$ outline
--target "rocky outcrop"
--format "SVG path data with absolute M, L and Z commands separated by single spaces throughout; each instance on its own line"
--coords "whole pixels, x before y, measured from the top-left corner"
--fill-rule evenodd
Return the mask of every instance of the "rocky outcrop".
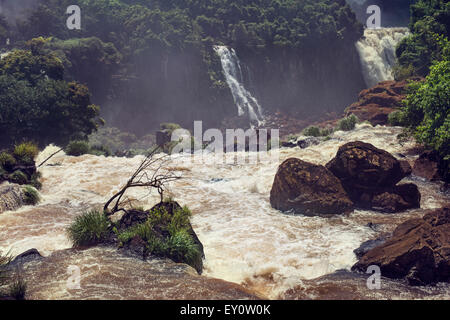
M 273 208 L 283 211 L 289 211 L 310 216 L 317 215 L 322 215 L 341 214 L 351 212 L 353 208 L 353 204 L 348 197 L 344 190 L 339 179 L 323 166 L 312 164 L 299 159 L 291 158 L 281 164 L 275 177 L 270 196 L 270 202 Z
M 23 277 L 27 283 L 27 300 L 47 300 L 51 299 L 62 300 L 194 300 L 214 299 L 223 300 L 247 300 L 259 299 L 260 297 L 239 285 L 220 280 L 198 275 L 196 271 L 188 265 L 176 263 L 168 259 L 150 258 L 146 261 L 123 255 L 114 248 L 102 246 L 81 250 L 72 249 L 54 252 L 50 256 L 23 263 Z M 72 289 L 67 285 L 70 274 L 68 274 L 68 266 L 78 266 L 81 276 L 80 289 Z
M 386 243 L 368 251 L 351 270 L 365 272 L 370 265 L 376 265 L 380 267 L 382 276 L 395 279 L 401 279 L 405 278 L 411 285 L 425 285 L 440 282 L 450 282 L 450 208 L 443 208 L 427 214 L 421 219 L 415 219 L 409 220 L 397 227 L 392 236 Z
M 16 184 L 12 184 L 8 182 L 3 182 L 5 183 L 0 184 L 0 213 L 7 211 L 12 211 L 16 210 L 21 207 L 24 203 L 24 195 L 21 187 Z
M 440 165 L 441 161 L 439 154 L 435 151 L 424 151 L 415 162 L 413 167 L 413 171 L 414 175 L 424 178 L 430 181 L 435 181 L 442 180 Z
M 168 218 L 173 216 L 177 210 L 182 210 L 182 207 L 176 201 L 171 201 L 167 202 L 163 202 L 156 205 L 148 211 L 134 210 L 127 211 L 118 222 L 116 227 L 118 232 L 123 232 L 138 225 L 146 222 L 151 214 L 158 212 L 159 214 L 166 213 Z M 128 255 L 130 255 L 145 260 L 152 254 L 149 250 L 147 242 L 139 236 L 136 236 L 121 245 L 121 250 Z M 203 270 L 204 247 L 189 222 L 187 232 L 193 240 L 195 246 L 199 249 L 200 255 L 191 261 L 189 261 L 191 266 L 195 268 L 200 275 Z M 171 236 L 167 230 L 167 225 L 158 224 L 153 225 L 151 231 L 153 236 L 163 241 L 167 240 L 167 238 Z M 187 263 L 182 256 L 176 255 L 163 256 L 169 258 L 178 263 Z M 108 239 L 107 243 L 115 243 L 117 240 L 112 233 L 112 239 Z
M 388 125 L 388 118 L 389 114 L 395 111 L 402 106 L 401 103 L 406 97 L 406 87 L 409 81 L 405 80 L 403 81 L 386 81 L 380 83 L 374 87 L 362 91 L 359 95 L 358 102 L 354 103 L 347 108 L 345 112 L 345 116 L 349 116 L 353 114 L 357 116 L 360 121 L 368 121 L 373 125 Z M 408 79 L 418 81 L 422 79 L 420 78 Z
M 411 168 L 407 161 L 399 161 L 389 153 L 366 143 L 357 141 L 346 144 L 340 148 L 335 158 L 330 161 L 326 166 L 341 182 L 344 188 L 353 202 L 358 207 L 377 210 L 385 212 L 397 212 L 420 207 L 420 193 L 416 185 L 410 184 L 397 185 L 402 179 L 411 173 Z

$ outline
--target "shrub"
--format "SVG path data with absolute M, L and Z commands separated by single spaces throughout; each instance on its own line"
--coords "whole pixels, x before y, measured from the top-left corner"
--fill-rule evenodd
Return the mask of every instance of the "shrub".
M 90 148 L 89 154 L 95 155 L 98 156 L 103 156 L 108 157 L 112 154 L 108 147 L 101 145 L 95 145 Z
M 16 161 L 14 157 L 10 154 L 6 152 L 1 152 L 0 155 L 0 168 L 3 168 L 8 171 L 12 170 L 15 165 L 16 165 Z
M 39 152 L 37 145 L 31 142 L 25 142 L 15 146 L 13 154 L 17 161 L 18 161 L 25 164 L 32 164 L 34 163 L 34 159 L 38 156 Z
M 88 142 L 79 140 L 80 141 L 71 141 L 67 146 L 65 149 L 66 154 L 70 156 L 79 156 L 90 153 L 90 147 Z
M 404 112 L 403 112 L 399 110 L 397 111 L 395 111 L 389 114 L 388 119 L 388 123 L 392 126 L 404 126 L 405 122 L 404 117 L 405 117 Z
M 38 191 L 33 187 L 29 185 L 27 186 L 26 186 L 22 189 L 24 196 L 24 203 L 28 205 L 35 205 L 39 203 L 41 199 L 40 198 Z
M 162 131 L 163 130 L 167 130 L 172 133 L 174 131 L 178 129 L 181 129 L 181 126 L 177 124 L 173 123 L 163 123 L 160 126 Z
M 322 129 L 318 127 L 314 126 L 310 126 L 303 131 L 303 135 L 307 136 L 318 137 L 325 137 L 333 133 L 333 129 L 331 128 L 324 128 Z
M 418 142 L 423 144 L 439 152 L 440 156 L 443 161 L 441 170 L 445 180 L 450 180 L 450 75 L 450 55 L 445 60 L 434 63 L 429 74 L 426 78 L 425 82 L 412 83 L 409 87 L 409 93 L 404 101 L 405 124 L 408 131 L 412 133 Z M 449 54 L 450 52 L 450 44 L 447 40 L 446 45 Z
M 73 243 L 77 247 L 82 246 L 86 246 L 95 244 L 105 240 L 108 235 L 109 231 L 110 222 L 108 218 L 101 212 L 95 210 L 91 210 L 77 217 L 67 230 L 69 238 Z
M 320 135 L 320 128 L 313 126 L 311 126 L 307 128 L 302 133 L 306 136 L 319 137 Z
M 20 185 L 27 184 L 28 182 L 28 178 L 26 174 L 19 170 L 17 170 L 9 176 L 9 180 L 13 183 L 19 184 Z
M 358 119 L 355 115 L 354 116 L 353 114 L 348 117 L 340 120 L 338 124 L 337 129 L 343 131 L 350 131 L 354 130 L 359 120 Z
M 184 230 L 180 230 L 172 236 L 170 238 L 168 241 L 168 248 L 169 254 L 172 259 L 177 262 L 185 262 L 190 265 L 197 269 L 199 265 L 201 269 L 201 264 L 202 256 L 198 246 L 194 241 L 193 237 Z

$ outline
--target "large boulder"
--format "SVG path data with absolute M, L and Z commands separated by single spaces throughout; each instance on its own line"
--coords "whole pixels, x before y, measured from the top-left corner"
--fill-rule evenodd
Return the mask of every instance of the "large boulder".
M 382 276 L 395 279 L 407 279 L 410 285 L 425 285 L 440 282 L 450 282 L 450 208 L 442 208 L 427 214 L 423 218 L 409 220 L 397 227 L 390 239 L 382 245 L 368 251 L 351 269 L 355 271 L 365 272 L 369 266 L 376 265 L 380 267 Z
M 275 177 L 270 196 L 270 200 L 272 207 L 285 212 L 290 211 L 297 214 L 302 214 L 310 216 L 319 215 L 327 215 L 347 213 L 353 211 L 353 204 L 347 195 L 339 180 L 328 170 L 324 166 L 316 165 L 295 158 L 291 158 L 281 164 Z
M 348 143 L 339 148 L 337 155 L 325 167 L 337 177 L 338 177 L 350 198 L 358 207 L 378 209 L 385 212 L 397 212 L 412 208 L 416 208 L 420 206 L 420 193 L 415 185 L 410 185 L 396 186 L 402 179 L 411 173 L 411 167 L 407 161 L 400 161 L 386 151 L 377 148 L 370 144 L 358 141 Z

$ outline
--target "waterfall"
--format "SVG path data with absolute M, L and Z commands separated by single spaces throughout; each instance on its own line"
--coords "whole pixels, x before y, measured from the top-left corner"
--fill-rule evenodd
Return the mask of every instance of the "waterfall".
M 223 70 L 227 83 L 231 91 L 235 103 L 238 109 L 239 116 L 242 116 L 247 113 L 249 114 L 251 124 L 262 124 L 262 109 L 256 98 L 246 89 L 243 83 L 243 77 L 240 62 L 234 49 L 230 49 L 225 46 L 215 46 L 214 49 L 219 56 L 220 57 Z
M 399 42 L 409 34 L 409 30 L 406 28 L 383 28 L 379 29 L 366 29 L 364 36 L 360 41 L 355 44 L 359 53 L 365 81 L 368 87 L 374 86 L 382 81 L 390 80 L 394 80 L 393 72 L 393 68 L 396 62 L 396 57 L 395 50 Z

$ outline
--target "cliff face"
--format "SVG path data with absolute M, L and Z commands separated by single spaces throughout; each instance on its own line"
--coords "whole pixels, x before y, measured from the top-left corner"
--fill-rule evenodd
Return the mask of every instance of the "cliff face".
M 238 52 L 248 68 L 244 68 L 247 72 L 247 80 L 259 99 L 265 111 L 270 112 L 278 110 L 289 113 L 296 113 L 302 115 L 311 115 L 333 111 L 341 112 L 346 105 L 354 100 L 360 90 L 365 87 L 358 54 L 352 42 L 328 48 L 324 47 L 307 49 L 303 51 L 291 50 L 273 50 L 267 53 L 268 58 L 264 56 L 256 56 L 243 52 Z

